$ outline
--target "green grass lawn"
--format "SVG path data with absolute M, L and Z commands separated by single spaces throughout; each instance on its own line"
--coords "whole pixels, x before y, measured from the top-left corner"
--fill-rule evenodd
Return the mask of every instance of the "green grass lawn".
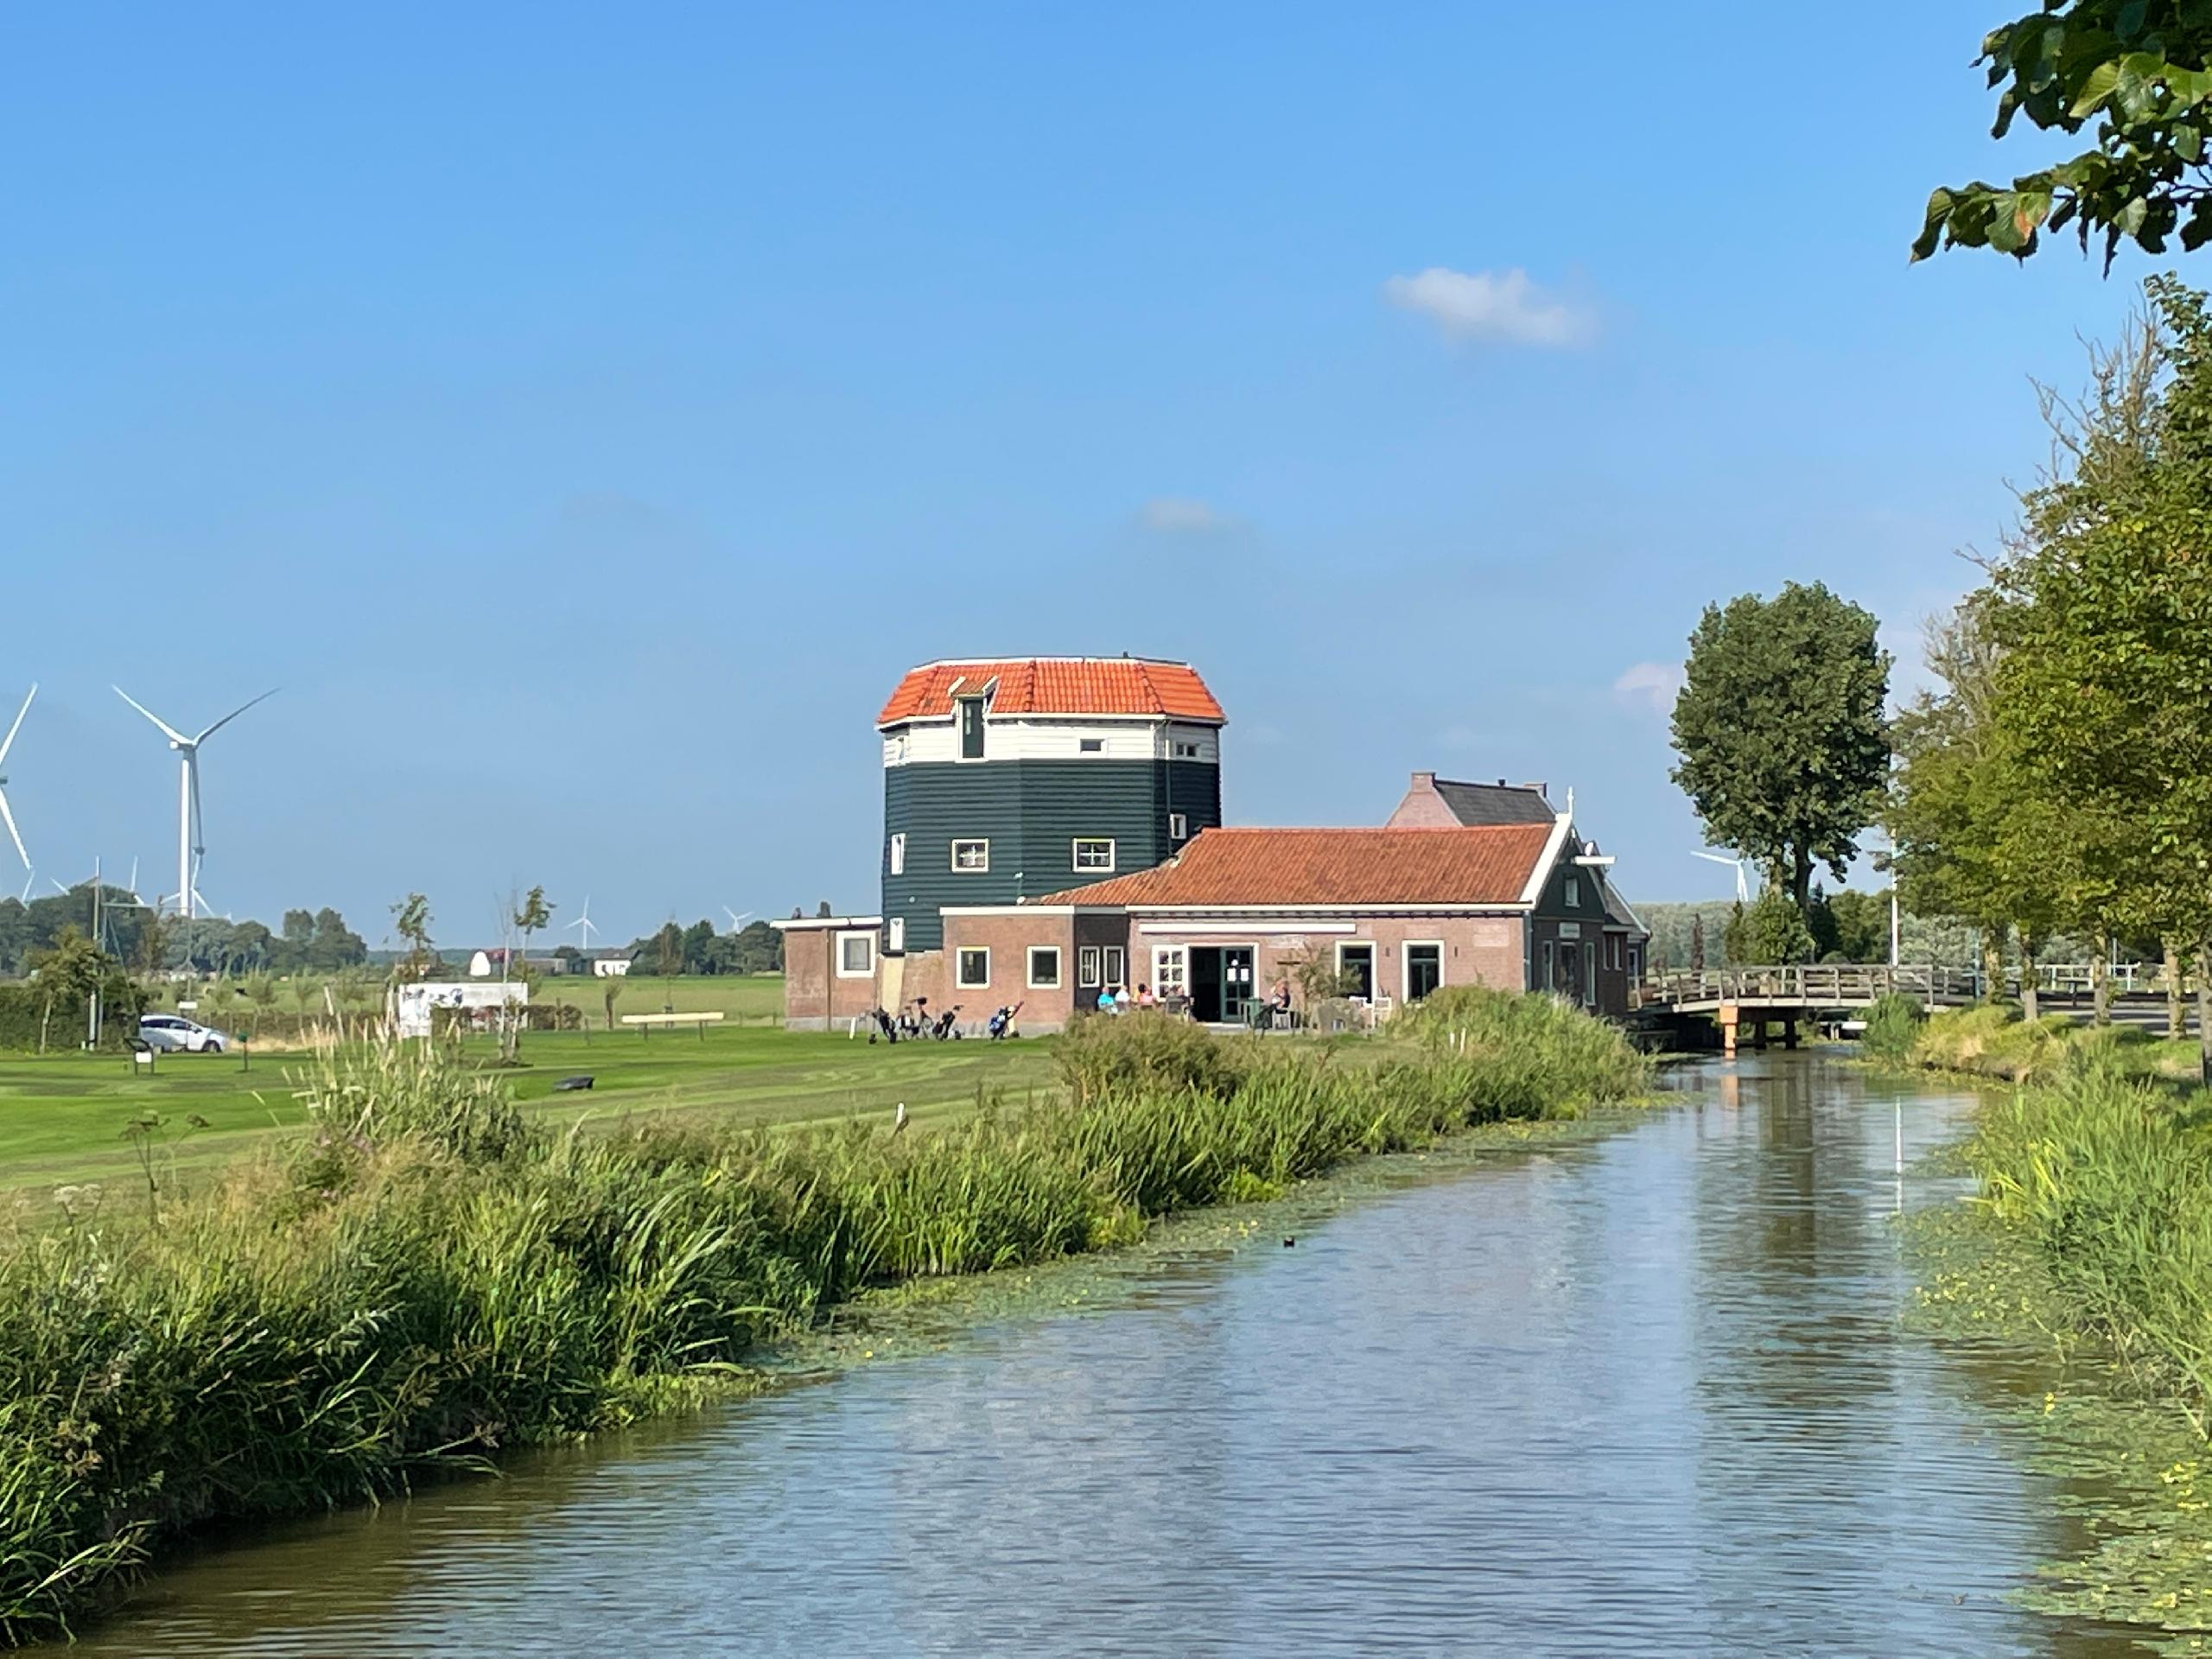
M 834 1033 L 789 1033 L 770 1026 L 682 1030 L 531 1033 L 522 1039 L 522 1067 L 509 1073 L 515 1097 L 556 1125 L 645 1111 L 709 1113 L 774 1126 L 891 1111 L 900 1100 L 923 1124 L 970 1109 L 980 1090 L 1004 1090 L 1016 1096 L 1054 1085 L 1047 1047 L 1039 1041 L 870 1044 Z M 168 1120 L 159 1136 L 165 1142 L 184 1131 L 188 1113 L 203 1116 L 211 1127 L 186 1135 L 161 1156 L 181 1173 L 208 1167 L 302 1120 L 293 1076 L 308 1062 L 304 1055 L 163 1056 L 149 1077 L 120 1056 L 74 1053 L 0 1057 L 0 1192 L 95 1180 L 127 1188 L 137 1177 L 137 1154 L 123 1135 L 126 1123 L 150 1109 Z M 589 1092 L 556 1093 L 558 1080 L 585 1073 L 595 1078 Z M 467 1052 L 489 1064 L 497 1055 L 494 1039 L 470 1039 Z M 651 1011 L 660 1003 L 626 996 L 618 1011 Z M 702 986 L 754 986 L 760 982 L 708 980 Z

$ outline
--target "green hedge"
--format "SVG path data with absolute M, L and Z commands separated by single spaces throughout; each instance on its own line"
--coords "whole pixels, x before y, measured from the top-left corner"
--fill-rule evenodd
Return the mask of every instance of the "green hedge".
M 88 1017 L 84 997 L 72 991 L 54 989 L 32 980 L 0 985 L 0 1050 L 37 1051 L 43 1041 L 48 1051 L 76 1048 L 83 1043 Z M 100 1041 L 103 1047 L 119 1050 L 135 1033 L 146 1003 L 142 988 L 121 975 L 111 976 L 103 988 L 104 1019 Z

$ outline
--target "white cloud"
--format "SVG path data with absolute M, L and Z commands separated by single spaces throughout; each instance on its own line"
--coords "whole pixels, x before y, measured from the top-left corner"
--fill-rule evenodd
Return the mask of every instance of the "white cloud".
M 1493 341 L 1548 348 L 1573 348 L 1591 344 L 1598 333 L 1598 318 L 1593 308 L 1541 288 L 1518 267 L 1498 272 L 1464 272 L 1433 266 L 1412 276 L 1395 276 L 1383 283 L 1383 296 L 1391 304 L 1425 315 L 1456 342 Z
M 1241 527 L 1241 521 L 1204 500 L 1192 498 L 1157 497 L 1145 503 L 1139 514 L 1139 523 L 1147 531 L 1165 534 L 1200 535 L 1217 534 Z
M 1656 662 L 1636 663 L 1622 672 L 1613 683 L 1613 691 L 1623 702 L 1638 709 L 1648 709 L 1662 715 L 1670 714 L 1685 680 L 1681 664 Z

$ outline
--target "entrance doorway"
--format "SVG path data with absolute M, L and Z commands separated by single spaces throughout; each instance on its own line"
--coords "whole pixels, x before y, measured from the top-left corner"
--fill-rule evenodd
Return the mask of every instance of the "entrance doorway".
M 1192 1018 L 1205 1024 L 1242 1024 L 1247 1020 L 1255 985 L 1255 949 L 1249 946 L 1192 947 L 1189 952 L 1189 992 Z

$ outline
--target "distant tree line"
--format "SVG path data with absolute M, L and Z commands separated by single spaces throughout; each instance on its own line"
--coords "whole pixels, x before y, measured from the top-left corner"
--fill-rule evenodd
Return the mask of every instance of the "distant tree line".
M 764 921 L 753 921 L 734 932 L 719 932 L 704 918 L 686 927 L 671 919 L 653 933 L 639 937 L 627 949 L 636 971 L 667 976 L 718 976 L 782 972 L 784 965 L 783 935 Z M 556 956 L 582 954 L 565 945 Z
M 24 902 L 15 897 L 0 899 L 0 977 L 22 977 L 33 968 L 36 956 L 54 950 L 69 929 L 116 961 L 140 973 L 183 969 L 224 977 L 336 972 L 366 963 L 367 947 L 335 908 L 288 910 L 276 932 L 259 921 L 160 916 L 134 901 L 129 892 L 109 885 L 101 890 L 98 938 L 93 938 L 93 886 L 89 880 L 67 891 Z

